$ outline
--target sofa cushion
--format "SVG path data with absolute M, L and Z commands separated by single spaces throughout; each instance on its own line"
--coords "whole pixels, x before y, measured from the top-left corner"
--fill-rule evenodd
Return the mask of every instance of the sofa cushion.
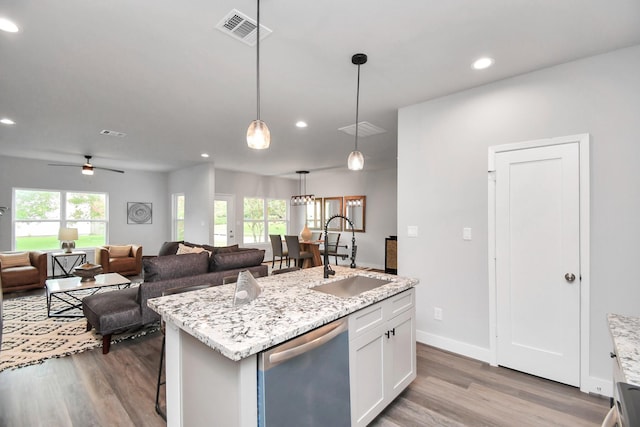
M 235 245 L 219 247 L 212 247 L 206 248 L 205 246 L 205 250 L 210 248 L 213 250 L 213 254 L 220 254 L 225 253 L 236 252 L 240 250 L 238 245 L 237 244 Z
M 0 260 L 3 270 L 7 268 L 16 267 L 27 266 L 31 266 L 30 260 L 28 252 L 20 252 L 18 253 L 10 253 L 0 254 Z
M 108 247 L 110 258 L 114 258 L 129 257 L 131 253 L 131 245 L 126 245 L 122 246 L 110 246 Z
M 164 242 L 160 249 L 158 253 L 158 256 L 174 255 L 177 254 L 178 246 L 180 243 L 184 243 L 184 241 L 171 241 L 169 242 Z
M 194 275 L 203 274 L 208 271 L 209 259 L 209 254 L 206 252 L 196 254 L 170 255 L 159 257 L 143 259 L 144 275 L 144 282 L 150 282 L 171 279 Z
M 136 259 L 132 257 L 122 257 L 118 258 L 110 258 L 109 263 L 109 267 L 111 272 L 120 272 L 135 271 L 137 267 Z
M 217 253 L 212 256 L 215 267 L 215 271 L 227 270 L 239 268 L 249 267 L 261 264 L 264 258 L 265 250 L 251 249 L 253 250 L 247 250 L 222 253 Z
M 12 267 L 2 270 L 2 280 L 4 286 L 12 286 L 34 284 L 40 282 L 40 275 L 38 269 L 30 265 L 28 266 L 22 266 Z

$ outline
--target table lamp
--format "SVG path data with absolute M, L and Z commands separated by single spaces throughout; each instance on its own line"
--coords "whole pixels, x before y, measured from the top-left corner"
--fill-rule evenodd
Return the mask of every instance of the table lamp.
M 63 227 L 59 229 L 58 238 L 61 242 L 61 247 L 65 253 L 71 253 L 74 248 L 75 250 L 75 240 L 78 240 L 78 232 L 77 228 L 67 228 Z

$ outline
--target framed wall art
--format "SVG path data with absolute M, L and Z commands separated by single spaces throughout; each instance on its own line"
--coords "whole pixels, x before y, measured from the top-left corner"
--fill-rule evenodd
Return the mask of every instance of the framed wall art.
M 152 203 L 146 202 L 127 202 L 127 224 L 152 224 Z

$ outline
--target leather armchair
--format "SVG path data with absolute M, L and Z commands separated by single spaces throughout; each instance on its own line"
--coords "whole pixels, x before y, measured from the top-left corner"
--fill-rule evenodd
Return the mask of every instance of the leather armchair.
M 30 265 L 15 266 L 7 267 L 2 265 L 2 261 L 0 258 L 0 281 L 2 284 L 2 292 L 6 292 L 33 289 L 44 288 L 47 275 L 47 253 L 40 251 L 28 251 L 29 257 Z M 9 254 L 12 252 L 4 252 Z
M 126 256 L 121 256 L 124 246 L 107 245 L 96 247 L 95 252 L 95 263 L 101 265 L 104 273 L 118 273 L 124 276 L 140 275 L 142 271 L 142 246 L 141 245 L 125 245 L 131 247 Z

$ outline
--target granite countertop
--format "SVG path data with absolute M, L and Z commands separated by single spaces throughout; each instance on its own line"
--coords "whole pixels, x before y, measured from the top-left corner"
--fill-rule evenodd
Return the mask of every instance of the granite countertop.
M 614 346 L 614 350 L 616 354 L 624 376 L 625 382 L 635 385 L 640 386 L 640 317 L 636 317 L 624 316 L 616 314 L 607 314 L 610 332 L 613 338 Z
M 334 266 L 335 277 L 323 279 L 323 267 L 304 269 L 285 274 L 259 278 L 258 282 L 262 288 L 262 294 L 250 303 L 233 307 L 234 284 L 217 286 L 201 290 L 172 295 L 148 300 L 148 306 L 163 316 L 164 320 L 174 324 L 231 360 L 237 361 L 266 349 L 415 286 L 417 279 Z M 392 282 L 351 298 L 342 298 L 309 289 L 318 285 L 356 274 L 388 280 Z

